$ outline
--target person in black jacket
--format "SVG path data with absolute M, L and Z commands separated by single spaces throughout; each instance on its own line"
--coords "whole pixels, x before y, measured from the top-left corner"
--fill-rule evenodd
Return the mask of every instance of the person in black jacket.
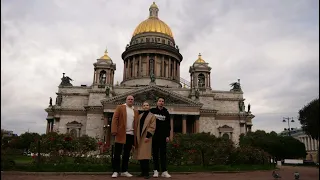
M 168 174 L 167 167 L 167 159 L 166 155 L 167 147 L 167 142 L 169 142 L 170 132 L 171 128 L 170 121 L 170 114 L 166 108 L 164 106 L 164 98 L 158 98 L 157 105 L 157 107 L 150 109 L 150 112 L 154 114 L 156 117 L 156 128 L 155 132 L 153 136 L 152 151 L 154 167 L 154 173 L 153 177 L 158 177 L 160 169 L 159 168 L 159 153 L 160 155 L 160 160 L 162 173 L 161 176 L 164 177 L 169 178 L 172 176 Z

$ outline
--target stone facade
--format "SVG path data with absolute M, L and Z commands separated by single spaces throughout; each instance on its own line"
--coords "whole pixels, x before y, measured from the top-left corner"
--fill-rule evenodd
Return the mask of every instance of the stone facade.
M 304 133 L 302 129 L 294 129 L 290 131 L 291 136 L 297 139 L 303 143 L 304 143 L 307 153 L 306 159 L 309 160 L 311 160 L 315 162 L 318 162 L 319 143 L 319 140 L 314 139 L 309 136 L 305 133 Z M 289 133 L 287 129 L 286 131 L 281 132 L 280 135 L 286 136 L 290 134 Z
M 151 106 L 155 106 L 157 97 L 165 97 L 165 104 L 171 115 L 171 138 L 177 133 L 190 133 L 207 132 L 219 137 L 226 137 L 232 139 L 237 145 L 241 134 L 251 130 L 253 114 L 249 111 L 245 111 L 243 94 L 240 84 L 240 80 L 232 84 L 233 88 L 229 91 L 212 90 L 211 85 L 211 67 L 203 59 L 199 53 L 198 59 L 189 67 L 190 77 L 189 81 L 180 77 L 180 68 L 183 58 L 175 42 L 171 33 L 166 29 L 162 31 L 162 25 L 158 27 L 161 31 L 155 32 L 149 32 L 157 23 L 150 24 L 145 24 L 140 27 L 152 27 L 145 29 L 138 29 L 122 55 L 124 61 L 123 80 L 121 83 L 114 83 L 114 73 L 116 73 L 116 65 L 108 55 L 106 50 L 105 54 L 94 63 L 92 85 L 88 86 L 73 86 L 68 78 L 63 75 L 62 80 L 57 93 L 57 97 L 55 105 L 50 104 L 46 111 L 48 113 L 47 120 L 47 132 L 55 131 L 61 133 L 69 133 L 75 136 L 80 136 L 85 134 L 102 140 L 108 142 L 110 138 L 110 128 L 112 116 L 117 105 L 125 103 L 125 99 L 129 95 L 135 96 L 135 108 L 140 109 L 144 100 L 148 100 L 151 104 Z M 152 21 L 158 21 L 157 7 L 152 6 L 149 13 L 154 15 Z

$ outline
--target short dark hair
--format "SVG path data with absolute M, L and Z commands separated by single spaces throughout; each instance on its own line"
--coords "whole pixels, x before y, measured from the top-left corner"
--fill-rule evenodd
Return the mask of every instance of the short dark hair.
M 164 102 L 166 100 L 162 97 L 158 97 L 157 100 L 158 101 L 160 100 L 158 99 L 163 99 Z

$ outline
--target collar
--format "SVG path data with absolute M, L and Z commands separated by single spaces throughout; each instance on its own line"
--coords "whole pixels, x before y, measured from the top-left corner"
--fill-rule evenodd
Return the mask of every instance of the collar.
M 133 109 L 134 111 L 134 106 L 131 107 L 127 106 L 126 102 L 125 104 L 122 104 L 129 108 Z

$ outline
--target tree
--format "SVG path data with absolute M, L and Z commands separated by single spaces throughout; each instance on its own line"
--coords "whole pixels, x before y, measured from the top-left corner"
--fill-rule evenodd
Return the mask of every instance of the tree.
M 264 132 L 266 131 L 257 130 L 256 132 L 250 132 L 245 135 L 241 136 L 240 137 L 240 147 L 247 147 L 249 146 L 261 149 L 269 154 L 274 158 L 278 159 L 295 158 L 304 158 L 306 155 L 306 151 L 303 143 L 296 139 L 290 136 L 286 137 L 280 136 L 273 132 L 269 133 Z
M 40 137 L 41 136 L 37 133 L 31 133 L 27 132 L 22 134 L 18 137 L 17 136 L 16 148 L 19 149 L 29 150 L 30 148 L 31 143 L 35 141 L 34 140 Z
M 319 98 L 316 98 L 303 107 L 299 112 L 299 120 L 302 126 L 303 131 L 314 139 L 319 140 Z

